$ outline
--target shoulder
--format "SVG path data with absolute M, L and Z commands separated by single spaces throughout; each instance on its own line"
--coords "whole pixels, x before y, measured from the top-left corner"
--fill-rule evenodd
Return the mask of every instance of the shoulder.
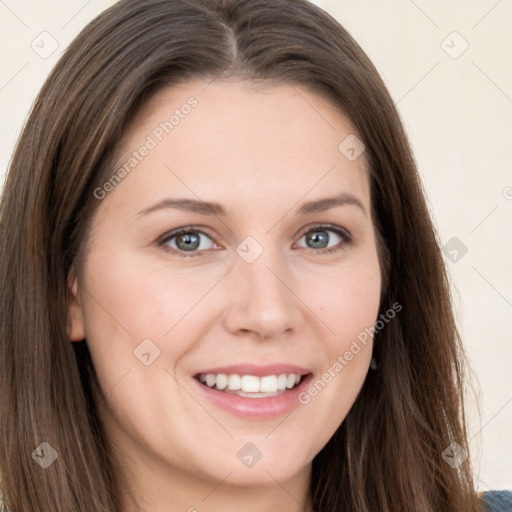
M 512 492 L 508 490 L 492 490 L 485 492 L 481 493 L 482 501 L 482 512 L 512 512 Z

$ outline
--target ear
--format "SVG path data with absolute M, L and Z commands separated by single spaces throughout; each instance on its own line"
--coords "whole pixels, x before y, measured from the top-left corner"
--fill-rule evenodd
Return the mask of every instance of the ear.
M 68 302 L 67 319 L 67 335 L 71 341 L 82 341 L 85 337 L 85 332 L 84 317 L 79 294 L 78 291 L 78 284 L 73 267 L 68 274 L 68 288 L 70 292 L 70 297 Z

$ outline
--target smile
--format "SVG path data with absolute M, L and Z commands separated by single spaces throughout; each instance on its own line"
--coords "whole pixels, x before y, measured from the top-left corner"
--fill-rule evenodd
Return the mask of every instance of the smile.
M 220 391 L 250 398 L 261 398 L 277 396 L 283 393 L 288 389 L 292 389 L 299 384 L 303 376 L 299 374 L 291 373 L 288 374 L 284 373 L 277 375 L 268 375 L 260 377 L 253 375 L 224 374 L 222 373 L 216 374 L 210 373 L 206 374 L 202 373 L 195 377 L 202 383 L 210 388 Z
M 199 395 L 216 407 L 230 414 L 249 420 L 260 420 L 276 418 L 289 413 L 296 408 L 305 406 L 298 400 L 300 395 L 310 384 L 314 374 L 308 369 L 300 366 L 282 363 L 259 366 L 250 363 L 204 369 L 190 376 L 194 388 Z

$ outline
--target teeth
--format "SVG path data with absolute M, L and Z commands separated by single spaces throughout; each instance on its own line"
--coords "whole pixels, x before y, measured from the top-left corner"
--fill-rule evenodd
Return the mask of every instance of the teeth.
M 277 383 L 277 376 L 273 375 L 269 376 L 265 376 L 260 379 L 258 379 L 259 381 L 259 392 L 275 392 L 278 390 Z
M 278 390 L 284 390 L 286 387 L 287 380 L 287 376 L 286 374 L 282 374 L 278 376 L 277 381 L 277 386 Z
M 291 389 L 295 384 L 295 375 L 293 374 L 289 374 L 287 377 L 287 382 L 286 384 L 287 388 Z
M 222 374 L 199 374 L 199 380 L 211 388 L 228 391 L 239 391 L 240 396 L 248 396 L 245 394 L 260 394 L 257 396 L 274 396 L 287 389 L 291 389 L 297 385 L 301 380 L 302 376 L 297 374 L 283 374 L 277 375 L 271 375 L 260 377 L 249 375 L 242 375 L 234 374 L 230 375 Z
M 211 387 L 216 384 L 217 388 L 217 389 L 221 390 L 225 389 L 228 385 L 228 379 L 227 375 L 223 374 L 220 374 L 216 376 L 216 382 L 215 380 Z
M 228 389 L 231 390 L 237 390 L 241 389 L 241 377 L 238 375 L 230 375 L 228 378 Z
M 241 379 L 241 384 L 240 388 L 245 392 L 260 392 L 260 380 L 257 376 L 245 375 Z

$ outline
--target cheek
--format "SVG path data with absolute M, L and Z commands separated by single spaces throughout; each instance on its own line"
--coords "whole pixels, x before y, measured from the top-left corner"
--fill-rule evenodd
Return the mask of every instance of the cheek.
M 161 433 L 155 421 L 156 417 L 169 427 L 169 436 L 176 424 L 172 420 L 179 412 L 174 404 L 181 404 L 184 400 L 182 391 L 170 374 L 174 375 L 176 367 L 190 348 L 192 333 L 188 331 L 188 339 L 180 329 L 185 323 L 186 313 L 204 292 L 200 286 L 190 286 L 190 280 L 181 279 L 171 272 L 148 267 L 141 258 L 136 258 L 127 253 L 110 253 L 109 258 L 99 252 L 91 255 L 85 273 L 87 288 L 84 298 L 84 315 L 86 327 L 86 338 L 100 386 L 106 397 L 109 409 L 105 411 L 107 422 L 113 412 L 118 422 L 139 439 L 151 439 L 160 440 Z M 170 402 L 169 397 L 181 397 Z M 167 404 L 165 410 L 161 404 Z
M 129 373 L 123 382 L 123 386 L 136 382 L 135 393 L 128 398 L 136 400 L 143 390 L 153 393 L 150 389 L 169 387 L 168 371 L 175 375 L 180 362 L 193 347 L 195 340 L 201 339 L 214 308 L 221 303 L 217 300 L 203 300 L 219 277 L 214 269 L 208 272 L 195 272 L 183 267 L 178 269 L 151 259 L 149 264 L 145 255 L 115 250 L 116 244 L 104 244 L 104 251 L 91 252 L 85 271 L 84 315 L 86 327 L 86 339 L 102 389 L 107 392 Z M 163 382 L 158 381 L 158 375 L 163 376 Z
M 360 339 L 365 338 L 364 333 L 368 336 L 368 330 L 375 325 L 380 305 L 381 279 L 378 261 L 376 257 L 341 267 L 335 271 L 332 271 L 322 279 L 324 292 L 317 297 L 321 317 L 329 327 L 332 334 L 328 339 L 330 354 L 343 352 L 349 348 L 353 340 L 361 334 Z
M 318 305 L 318 315 L 329 328 L 329 334 L 323 338 L 323 350 L 327 356 L 322 370 L 311 383 L 300 399 L 305 408 L 310 408 L 311 428 L 323 433 L 318 439 L 317 450 L 329 439 L 347 416 L 359 393 L 369 370 L 373 344 L 373 330 L 379 312 L 381 284 L 377 259 L 373 263 L 348 266 L 330 274 L 330 279 L 326 280 L 325 293 L 317 295 L 314 299 Z
M 159 263 L 155 265 L 154 261 L 148 264 L 143 254 L 138 255 L 127 252 L 110 253 L 108 259 L 99 253 L 90 258 L 87 277 L 87 293 L 86 322 L 88 327 L 103 336 L 119 333 L 121 338 L 129 337 L 135 343 L 146 338 L 162 339 L 188 313 L 211 286 L 211 280 L 206 276 L 191 278 L 191 270 L 177 270 Z

